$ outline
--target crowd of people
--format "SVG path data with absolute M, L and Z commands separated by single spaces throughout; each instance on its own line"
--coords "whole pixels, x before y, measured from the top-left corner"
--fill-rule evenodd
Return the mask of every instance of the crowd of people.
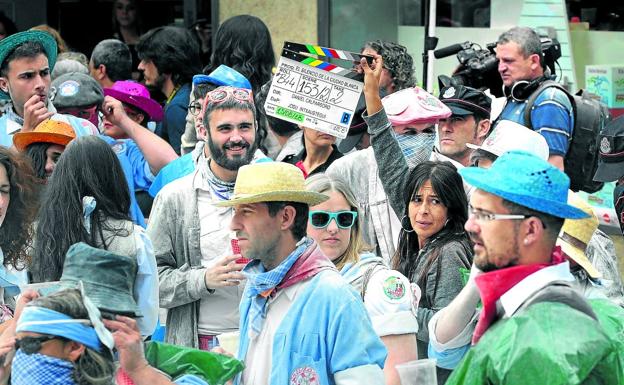
M 531 28 L 515 27 L 500 36 L 495 50 L 507 96 L 502 112 L 494 117 L 490 93 L 459 84 L 445 85 L 436 97 L 416 85 L 412 59 L 403 45 L 379 40 L 362 43 L 364 58 L 353 69 L 363 77 L 363 92 L 347 137 L 343 139 L 266 114 L 265 106 L 276 65 L 270 31 L 259 18 L 242 14 L 226 21 L 218 28 L 214 47 L 198 43 L 187 29 L 165 26 L 142 33 L 130 1 L 118 1 L 115 8 L 118 36 L 98 43 L 89 59 L 71 51 L 61 58 L 56 38 L 41 29 L 19 32 L 0 40 L 0 91 L 8 106 L 0 120 L 0 384 L 212 384 L 218 371 L 234 384 L 402 384 L 401 364 L 435 358 L 437 384 L 624 384 L 624 291 L 612 239 L 600 229 L 590 206 L 571 190 L 564 164 L 574 133 L 575 109 L 564 90 L 538 87 L 546 78 L 538 35 Z M 600 135 L 600 161 L 596 181 L 617 181 L 614 202 L 624 224 L 624 119 L 611 120 Z M 146 352 L 160 340 L 177 354 L 173 369 Z M 216 354 L 229 365 L 194 366 L 189 359 L 217 362 Z M 532 110 L 524 113 L 527 98 L 538 91 Z M 154 99 L 149 90 L 164 94 L 164 104 Z M 207 28 L 204 21 L 193 26 L 199 34 Z

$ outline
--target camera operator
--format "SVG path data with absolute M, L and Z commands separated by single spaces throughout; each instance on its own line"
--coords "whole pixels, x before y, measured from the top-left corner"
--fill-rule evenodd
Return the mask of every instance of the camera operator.
M 537 89 L 542 82 L 550 78 L 549 74 L 545 72 L 544 60 L 541 49 L 540 37 L 535 31 L 527 27 L 514 27 L 500 36 L 497 42 L 496 51 L 496 56 L 499 60 L 498 69 L 502 79 L 507 102 L 498 120 L 510 120 L 526 126 L 524 119 L 524 110 L 528 99 Z M 573 108 L 567 95 L 562 91 L 554 87 L 548 87 L 543 90 L 537 98 L 530 116 L 533 129 L 545 137 L 549 147 L 549 163 L 562 170 L 564 169 L 564 157 L 567 153 L 574 124 Z

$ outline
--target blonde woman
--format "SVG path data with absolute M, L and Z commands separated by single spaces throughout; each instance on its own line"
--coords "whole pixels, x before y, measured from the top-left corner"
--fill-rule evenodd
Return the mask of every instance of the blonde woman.
M 307 234 L 316 241 L 322 251 L 336 266 L 343 276 L 362 297 L 376 332 L 388 350 L 384 371 L 387 385 L 399 385 L 400 381 L 394 365 L 417 359 L 416 335 L 418 328 L 416 317 L 417 296 L 420 291 L 415 285 L 411 285 L 408 279 L 400 273 L 385 266 L 381 258 L 369 252 L 362 238 L 357 205 L 349 187 L 340 180 L 325 174 L 316 174 L 306 180 L 306 190 L 328 195 L 330 199 L 318 205 L 310 207 Z

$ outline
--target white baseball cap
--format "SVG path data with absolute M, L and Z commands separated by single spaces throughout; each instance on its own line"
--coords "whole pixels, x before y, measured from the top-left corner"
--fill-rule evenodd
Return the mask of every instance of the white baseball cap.
M 547 143 L 542 135 L 524 126 L 509 120 L 502 120 L 496 126 L 480 147 L 467 142 L 467 147 L 474 149 L 480 149 L 491 153 L 497 156 L 500 156 L 508 151 L 517 150 L 526 151 L 535 155 L 544 160 L 548 160 L 549 154 L 549 148 Z

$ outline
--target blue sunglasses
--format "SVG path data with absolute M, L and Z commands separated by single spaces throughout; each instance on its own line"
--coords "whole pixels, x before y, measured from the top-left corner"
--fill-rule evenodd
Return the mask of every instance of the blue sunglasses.
M 332 219 L 334 219 L 338 227 L 342 229 L 347 229 L 351 228 L 354 224 L 357 217 L 357 212 L 353 211 L 347 211 L 329 212 L 321 210 L 309 211 L 309 220 L 311 225 L 315 228 L 324 228 L 328 226 Z

